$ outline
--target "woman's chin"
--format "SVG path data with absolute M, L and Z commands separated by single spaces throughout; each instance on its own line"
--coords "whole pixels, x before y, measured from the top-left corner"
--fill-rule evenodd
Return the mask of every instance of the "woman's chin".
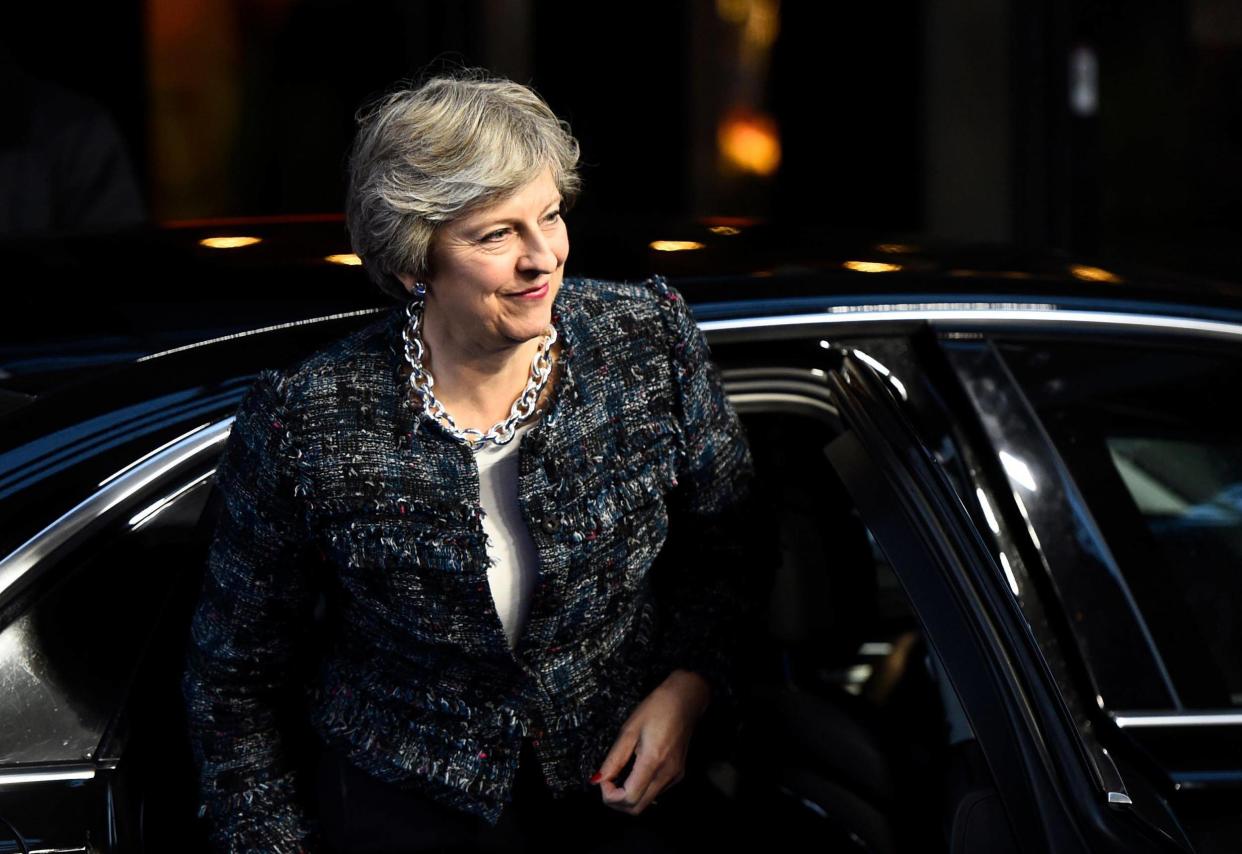
M 511 333 L 517 338 L 523 340 L 528 340 L 532 338 L 542 337 L 546 332 L 551 320 L 551 313 L 549 309 L 545 308 L 538 311 L 533 310 L 518 318 L 514 318 L 514 322 L 510 328 Z
M 522 344 L 543 339 L 547 331 L 548 322 L 541 325 L 524 323 L 520 326 L 512 326 L 502 334 L 513 344 Z

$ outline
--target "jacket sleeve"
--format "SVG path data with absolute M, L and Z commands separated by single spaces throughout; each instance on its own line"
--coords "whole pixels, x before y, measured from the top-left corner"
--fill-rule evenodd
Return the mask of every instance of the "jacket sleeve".
M 711 685 L 712 703 L 733 722 L 738 710 L 737 682 L 740 654 L 748 632 L 752 632 L 764 570 L 766 525 L 761 523 L 753 460 L 745 431 L 723 388 L 720 372 L 711 358 L 709 346 L 680 292 L 658 275 L 646 283 L 655 291 L 666 327 L 666 340 L 673 374 L 674 402 L 681 435 L 677 484 L 669 495 L 669 534 L 652 580 L 664 628 L 660 660 L 666 672 L 681 668 L 702 674 Z
M 193 753 L 200 780 L 200 817 L 205 817 L 213 852 L 295 852 L 316 850 L 318 826 L 299 801 L 299 783 L 282 750 L 279 699 L 286 682 L 281 676 L 292 648 L 294 620 L 309 606 L 309 587 L 296 571 L 298 554 L 304 542 L 298 495 L 296 432 L 285 399 L 286 381 L 278 371 L 264 370 L 242 399 L 215 475 L 220 510 L 209 545 L 202 592 L 193 614 L 182 685 Z

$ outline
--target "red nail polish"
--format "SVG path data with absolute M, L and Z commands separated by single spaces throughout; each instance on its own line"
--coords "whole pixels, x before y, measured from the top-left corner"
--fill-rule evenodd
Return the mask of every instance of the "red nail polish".
M 602 778 L 602 774 L 599 772 L 597 772 L 591 777 L 589 782 L 593 784 L 598 783 Z

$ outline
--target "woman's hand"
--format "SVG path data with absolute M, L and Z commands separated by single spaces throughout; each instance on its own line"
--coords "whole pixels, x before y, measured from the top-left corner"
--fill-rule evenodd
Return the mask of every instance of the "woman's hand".
M 603 762 L 598 775 L 603 802 L 614 809 L 634 815 L 640 814 L 662 791 L 683 778 L 690 740 L 697 723 L 709 704 L 711 695 L 710 685 L 700 674 L 677 668 L 635 708 L 623 726 L 618 738 Z M 636 752 L 635 762 L 622 787 L 616 786 L 612 781 Z

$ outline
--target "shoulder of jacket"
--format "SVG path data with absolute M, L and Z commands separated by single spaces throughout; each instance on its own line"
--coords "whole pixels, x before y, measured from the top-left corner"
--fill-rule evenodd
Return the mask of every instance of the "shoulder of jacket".
M 639 326 L 656 330 L 662 334 L 651 342 L 667 337 L 669 329 L 673 327 L 668 314 L 673 302 L 681 297 L 662 274 L 654 274 L 643 279 L 635 280 L 614 280 L 586 277 L 576 277 L 572 280 L 566 279 L 566 301 L 571 310 L 590 320 L 627 318 L 626 326 Z
M 640 360 L 664 357 L 676 349 L 678 343 L 692 335 L 695 321 L 684 298 L 663 274 L 652 274 L 643 279 L 631 280 L 614 280 L 586 277 L 567 278 L 566 305 L 571 315 L 578 318 L 575 327 L 584 339 L 596 336 L 623 336 L 627 344 L 626 351 Z
M 626 301 L 651 302 L 667 292 L 670 287 L 665 277 L 661 274 L 654 274 L 639 280 L 614 280 L 591 277 L 566 277 L 562 286 L 566 293 L 581 298 L 607 302 Z
M 377 366 L 394 342 L 397 325 L 405 318 L 404 307 L 399 305 L 377 311 L 374 317 L 360 328 L 335 340 L 277 372 L 281 379 L 281 389 L 291 395 L 312 390 L 317 380 L 333 382 L 343 372 L 354 374 L 356 380 L 363 381 L 369 372 L 361 369 L 364 365 Z

